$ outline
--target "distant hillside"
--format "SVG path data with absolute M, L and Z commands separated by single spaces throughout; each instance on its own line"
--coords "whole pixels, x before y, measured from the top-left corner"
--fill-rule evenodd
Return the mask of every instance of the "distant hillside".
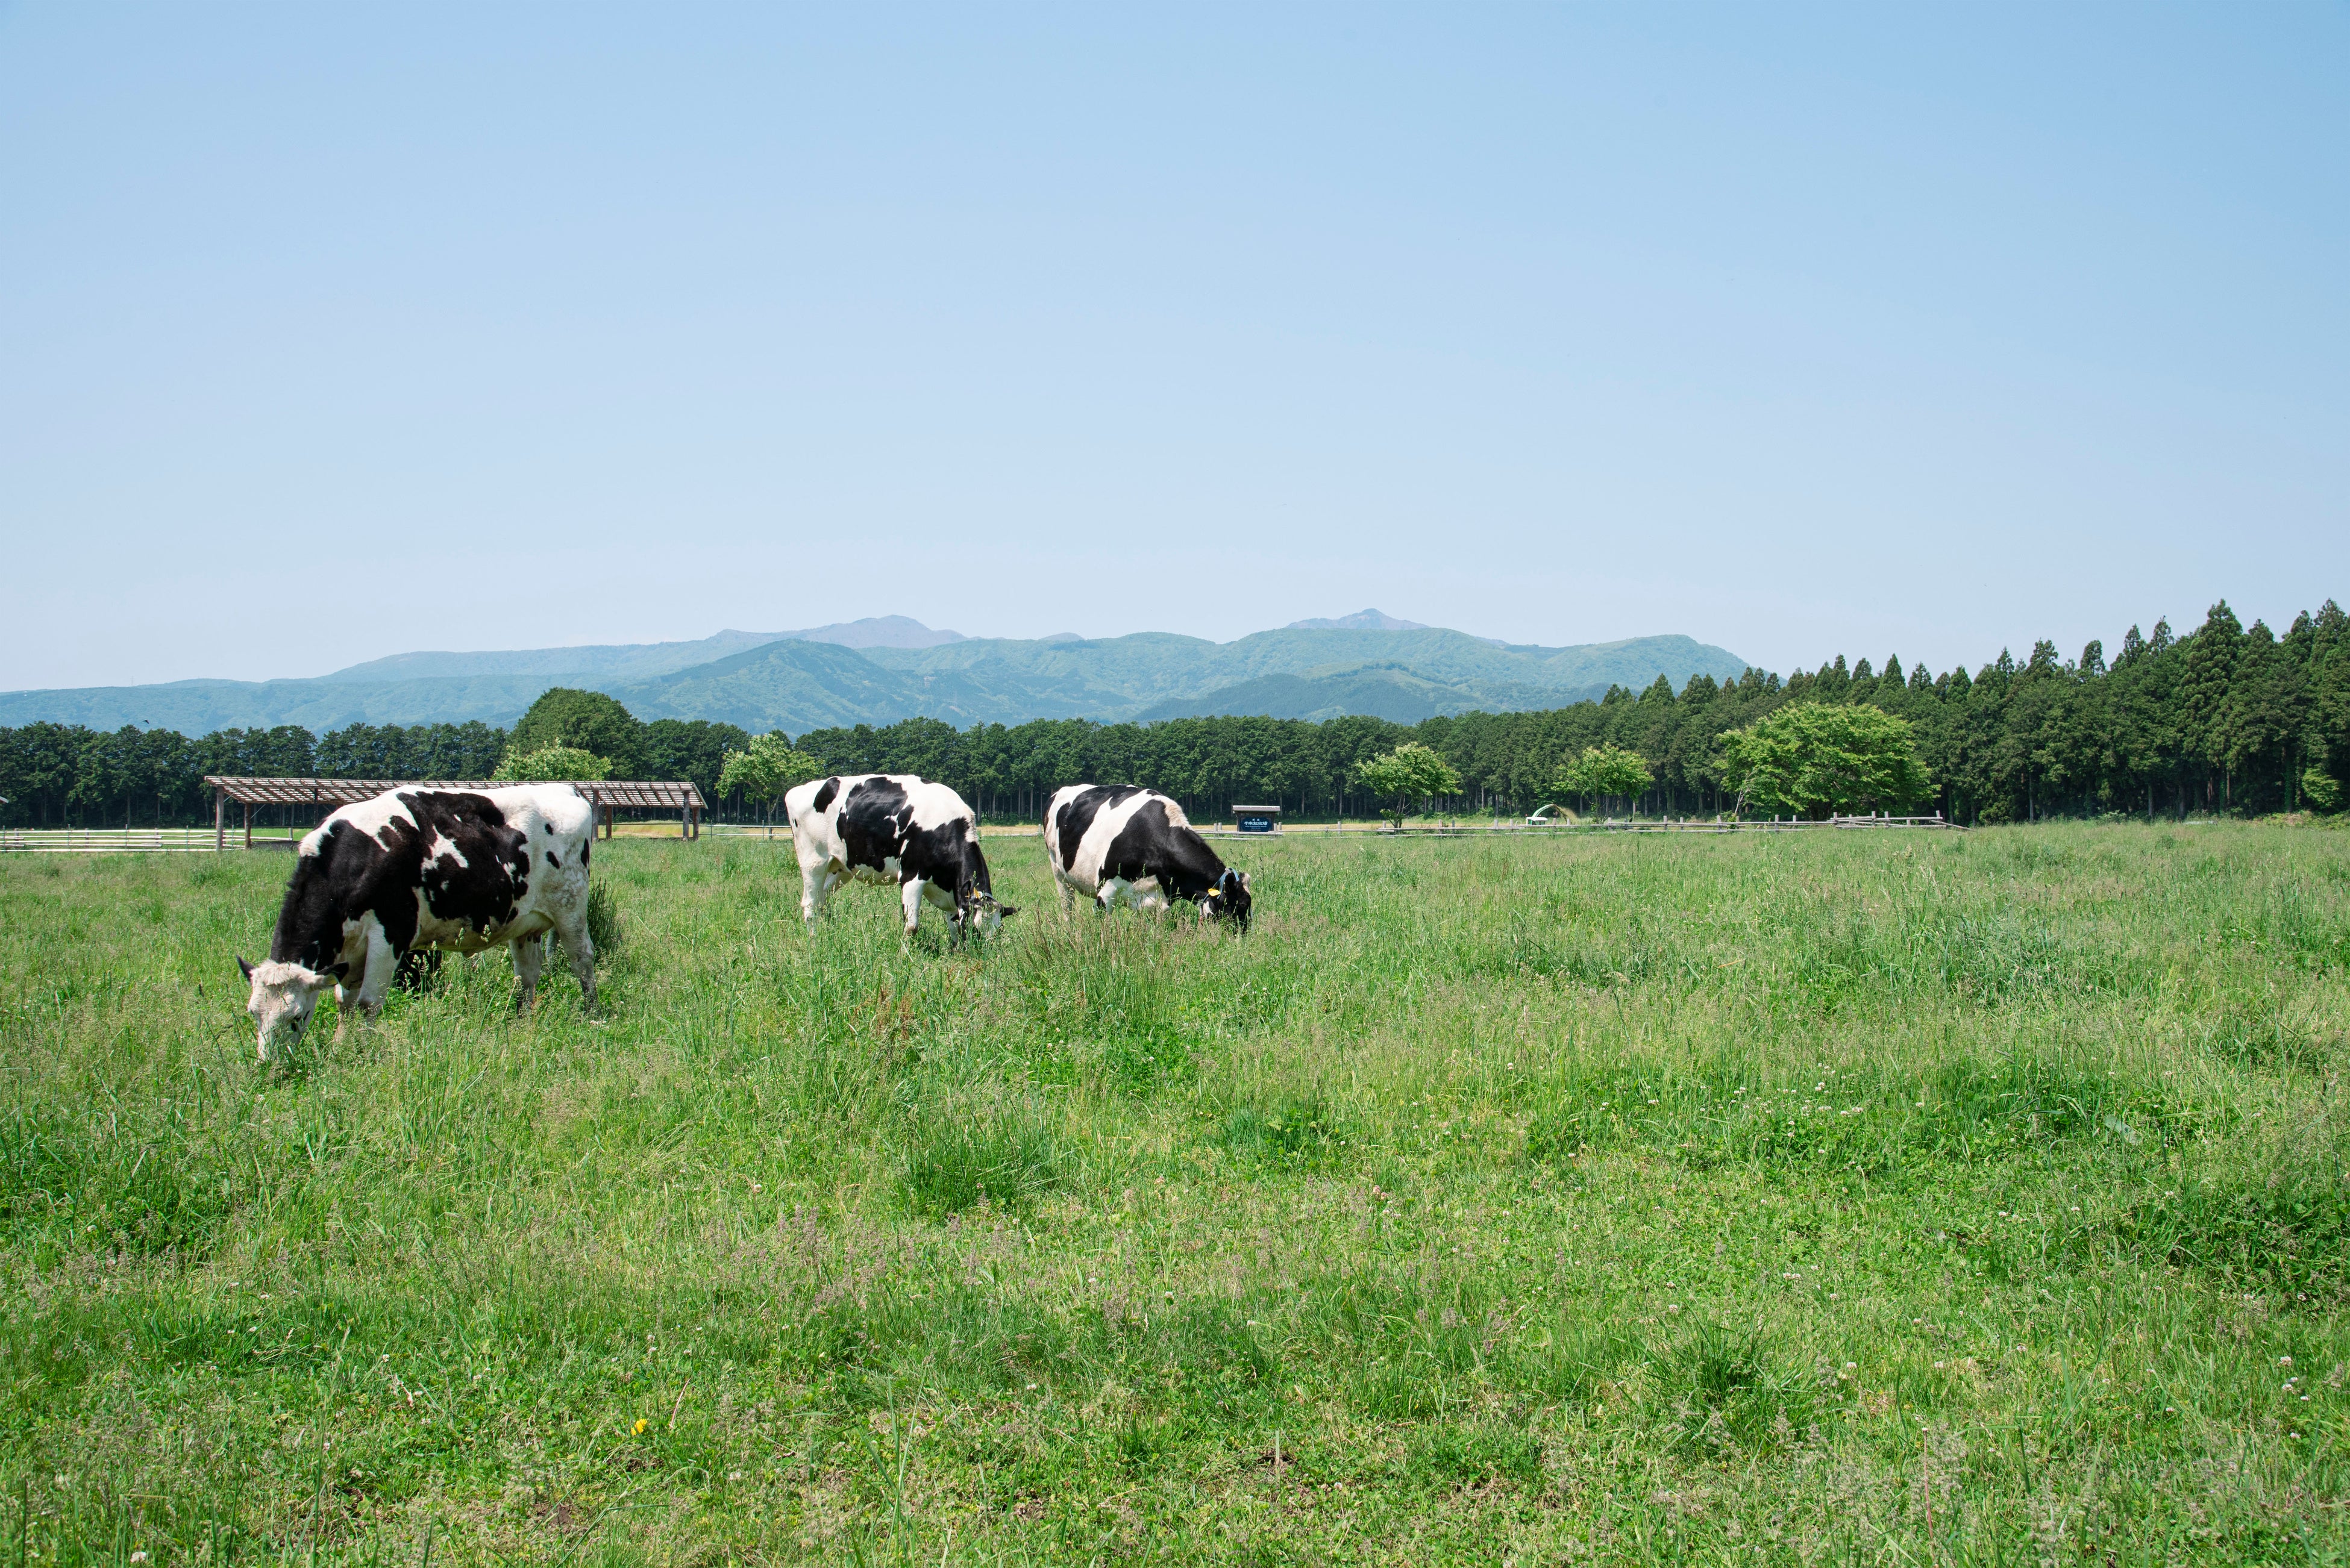
M 975 639 L 939 649 L 870 650 L 868 657 L 890 669 L 936 677 L 952 674 L 984 691 L 1044 680 L 1092 702 L 1131 702 L 1137 711 L 1170 700 L 1190 699 L 1264 675 L 1327 673 L 1375 664 L 1402 668 L 1442 685 L 1493 682 L 1547 693 L 1617 684 L 1643 688 L 1662 672 L 1678 686 L 1698 672 L 1735 679 L 1745 662 L 1726 650 L 1674 635 L 1577 647 L 1503 646 L 1451 629 L 1428 628 L 1404 631 L 1295 629 L 1261 632 L 1222 644 L 1161 632 L 1115 639 L 1055 643 Z
M 1284 629 L 1404 630 L 1430 629 L 1425 624 L 1390 617 L 1375 608 L 1367 608 L 1341 618 L 1303 619 L 1290 623 Z
M 191 736 L 222 729 L 298 724 L 316 732 L 357 722 L 398 724 L 477 720 L 501 724 L 512 722 L 547 685 L 566 682 L 536 676 L 481 676 L 368 682 L 304 680 L 255 682 L 192 680 L 149 686 L 110 687 L 0 693 L 0 726 L 50 722 L 111 731 L 128 725 L 172 729 Z
M 372 681 L 459 676 L 527 675 L 582 685 L 645 679 L 707 664 L 756 646 L 789 639 L 819 642 L 857 649 L 881 648 L 924 649 L 965 640 L 959 631 L 933 629 L 907 617 L 889 616 L 792 631 L 756 633 L 729 629 L 701 640 L 639 645 L 598 645 L 509 651 L 406 653 L 356 665 L 318 679 L 329 682 Z
M 753 730 L 809 728 L 926 715 L 960 725 L 1042 718 L 1154 719 L 1201 713 L 1257 712 L 1300 717 L 1360 711 L 1410 722 L 1434 714 L 1556 706 L 1603 693 L 1610 683 L 1642 689 L 1662 673 L 1678 687 L 1698 672 L 1734 679 L 1745 667 L 1734 655 L 1683 637 L 1643 639 L 1584 648 L 1505 648 L 1450 629 L 1404 631 L 1285 630 L 1260 633 L 1222 644 L 1161 632 L 1088 640 L 968 639 L 928 649 L 865 649 L 853 662 L 803 644 L 773 644 L 676 674 L 607 688 L 640 715 L 721 719 Z
M 1405 724 L 1471 711 L 1500 711 L 1560 706 L 1605 694 L 1605 686 L 1567 691 L 1486 684 L 1456 685 L 1436 682 L 1395 666 L 1378 666 L 1328 674 L 1263 676 L 1192 699 L 1162 702 L 1135 716 L 1143 722 L 1186 717 L 1257 715 L 1318 722 L 1348 714 L 1373 716 Z
M 927 713 L 962 728 L 978 716 L 951 702 L 924 702 L 921 683 L 874 664 L 859 651 L 837 646 L 798 641 L 777 641 L 708 664 L 659 679 L 605 688 L 640 719 L 709 719 L 733 723 L 756 733 L 778 728 L 795 734 L 812 728 L 887 723 Z
M 792 639 L 849 648 L 929 648 L 964 639 L 960 632 L 931 628 L 906 617 L 890 616 L 775 634 L 727 630 L 698 641 L 467 652 L 416 651 L 368 661 L 319 677 L 257 682 L 197 680 L 151 685 L 0 692 L 0 726 L 48 722 L 113 730 L 128 724 L 197 734 L 221 729 L 297 724 L 318 732 L 353 723 L 400 724 L 476 720 L 509 723 L 549 686 L 562 685 L 600 690 L 708 665 L 746 649 Z
M 0 725 L 47 720 L 106 729 L 151 724 L 195 734 L 220 728 L 302 724 L 317 732 L 355 722 L 511 722 L 549 684 L 608 691 L 643 718 L 720 719 L 756 731 L 887 722 L 921 714 L 956 724 L 1080 717 L 1109 721 L 1244 711 L 1298 718 L 1363 712 L 1409 722 L 1436 714 L 1565 705 L 1617 684 L 1640 690 L 1663 674 L 1678 687 L 1698 672 L 1734 679 L 1745 663 L 1726 650 L 1676 635 L 1564 648 L 1500 644 L 1446 628 L 1367 629 L 1305 626 L 1254 634 L 1226 644 L 1161 632 L 1107 639 L 974 639 L 892 617 L 792 633 L 723 632 L 702 641 L 473 653 L 411 653 L 368 662 L 313 680 L 213 681 L 0 694 Z M 1370 610 L 1347 621 L 1388 620 Z
M 446 678 L 528 677 L 553 684 L 582 685 L 617 680 L 641 679 L 694 667 L 791 634 L 726 631 L 701 640 L 637 645 L 597 645 L 534 649 L 461 652 L 426 651 L 400 654 L 355 665 L 317 679 L 321 683 L 342 684 Z

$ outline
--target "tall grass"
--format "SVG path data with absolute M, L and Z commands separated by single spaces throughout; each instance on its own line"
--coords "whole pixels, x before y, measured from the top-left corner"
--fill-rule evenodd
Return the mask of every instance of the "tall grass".
M 1128 913 L 1064 921 L 1034 844 L 991 841 L 1001 896 L 1028 909 L 993 940 L 950 951 L 937 925 L 901 943 L 887 893 L 852 889 L 809 935 L 787 843 L 618 841 L 598 856 L 600 1005 L 558 971 L 521 1016 L 503 959 L 457 961 L 339 1044 L 317 1026 L 285 1063 L 256 1063 L 233 958 L 265 944 L 285 864 L 266 857 L 0 858 L 1 1561 L 392 1563 L 440 1563 L 1206 1561 L 2334 1562 L 2349 1551 L 2350 1408 L 2349 839 L 2318 831 L 2085 826 L 1770 839 L 1248 844 L 1258 919 L 1246 937 Z

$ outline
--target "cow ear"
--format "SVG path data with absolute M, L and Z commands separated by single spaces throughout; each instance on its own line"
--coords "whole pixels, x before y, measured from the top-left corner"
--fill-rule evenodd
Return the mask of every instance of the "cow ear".
M 1249 890 L 1250 883 L 1249 876 L 1245 871 L 1240 874 L 1241 888 L 1244 891 Z
M 236 961 L 239 968 L 244 979 L 249 982 L 252 979 L 255 967 L 239 956 Z

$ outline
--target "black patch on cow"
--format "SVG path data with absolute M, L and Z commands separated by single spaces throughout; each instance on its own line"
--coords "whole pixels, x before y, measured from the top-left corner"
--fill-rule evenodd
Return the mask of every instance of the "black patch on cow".
M 550 850 L 546 852 L 546 858 L 550 866 L 560 869 L 560 860 L 554 851 Z
M 848 867 L 881 872 L 890 857 L 899 859 L 903 872 L 906 841 L 913 813 L 908 794 L 902 786 L 889 777 L 879 776 L 863 780 L 849 788 L 837 819 Z M 838 781 L 827 780 L 816 803 L 821 810 Z
M 343 940 L 342 925 L 347 897 L 359 892 L 369 879 L 373 867 L 362 863 L 381 859 L 382 848 L 347 822 L 335 822 L 325 829 L 317 856 L 298 855 L 271 941 L 269 957 L 274 961 L 296 962 L 315 971 L 343 978 L 348 967 L 340 961 Z M 348 839 L 359 846 L 346 853 L 343 846 Z
M 838 793 L 841 782 L 838 777 L 827 778 L 813 799 L 812 809 L 820 812 L 827 809 Z
M 270 948 L 273 960 L 296 961 L 351 985 L 362 982 L 341 959 L 344 923 L 374 913 L 395 955 L 406 954 L 418 940 L 418 892 L 434 917 L 485 932 L 513 920 L 528 886 L 527 835 L 508 826 L 501 810 L 484 795 L 464 792 L 401 792 L 398 798 L 415 822 L 388 821 L 378 840 L 347 819 L 332 822 L 322 836 L 317 854 L 298 857 Z M 445 837 L 466 864 L 428 858 L 432 846 Z
M 966 896 L 973 890 L 993 897 L 990 874 L 978 841 L 979 836 L 974 826 L 963 823 L 965 830 L 962 849 L 962 870 L 959 888 Z
M 1074 867 L 1086 833 L 1104 808 L 1118 805 L 1134 796 L 1147 792 L 1138 786 L 1092 786 L 1073 796 L 1063 807 L 1057 828 L 1062 867 Z
M 1253 898 L 1242 873 L 1228 867 L 1219 879 L 1211 900 L 1202 907 L 1233 923 L 1244 932 L 1250 925 Z
M 929 828 L 914 826 L 914 808 L 905 787 L 890 777 L 876 775 L 849 785 L 835 821 L 848 867 L 887 875 L 887 861 L 896 859 L 899 885 L 920 879 L 955 898 L 960 912 L 975 892 L 992 895 L 992 882 L 972 822 L 960 816 Z
M 1132 882 L 1152 877 L 1169 897 L 1196 901 L 1219 883 L 1226 867 L 1196 831 L 1172 823 L 1163 796 L 1148 801 L 1127 820 L 1110 844 L 1105 856 L 1101 876 Z
M 438 979 L 443 957 L 438 949 L 417 950 L 412 949 L 400 956 L 396 965 L 393 983 L 397 989 L 420 994 L 430 989 Z

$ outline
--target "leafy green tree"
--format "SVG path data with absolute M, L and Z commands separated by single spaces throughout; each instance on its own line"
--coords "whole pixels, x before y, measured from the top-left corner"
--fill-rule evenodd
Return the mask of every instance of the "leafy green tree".
M 1461 784 L 1457 772 L 1440 754 L 1423 743 L 1409 742 L 1357 764 L 1355 772 L 1357 781 L 1376 797 L 1393 802 L 1389 815 L 1399 829 L 1411 804 L 1461 792 Z
M 2231 684 L 2243 652 L 2245 638 L 2239 619 L 2223 598 L 2210 608 L 2205 624 L 2181 644 L 2184 658 L 2181 724 L 2189 752 L 2204 761 L 2202 792 L 2206 807 L 2231 805 L 2232 769 L 2222 759 L 2228 751 L 2227 711 Z
M 772 814 L 773 805 L 794 785 L 827 773 L 825 765 L 816 758 L 791 746 L 789 736 L 779 731 L 752 737 L 743 750 L 726 753 L 717 787 L 719 794 L 761 804 Z
M 1590 803 L 1611 797 L 1622 797 L 1629 802 L 1647 791 L 1654 781 L 1653 770 L 1640 754 L 1610 742 L 1586 748 L 1562 769 L 1551 786 L 1555 793 L 1582 796 Z
M 645 766 L 648 778 L 693 782 L 706 800 L 714 801 L 721 795 L 719 782 L 727 753 L 746 748 L 750 742 L 749 733 L 738 726 L 722 722 L 664 720 L 653 721 L 645 726 Z
M 1928 774 L 1917 757 L 1910 723 L 1872 705 L 1791 704 L 1723 737 L 1722 751 L 1729 775 L 1736 781 L 1742 801 L 1815 816 L 1905 805 L 1927 793 Z
M 496 782 L 595 782 L 611 777 L 612 764 L 608 759 L 577 747 L 552 746 L 530 753 L 511 750 L 492 776 Z
M 541 694 L 515 726 L 510 740 L 510 749 L 526 755 L 556 747 L 585 750 L 612 763 L 612 777 L 644 778 L 645 729 L 618 701 L 604 693 L 576 689 L 553 688 Z

